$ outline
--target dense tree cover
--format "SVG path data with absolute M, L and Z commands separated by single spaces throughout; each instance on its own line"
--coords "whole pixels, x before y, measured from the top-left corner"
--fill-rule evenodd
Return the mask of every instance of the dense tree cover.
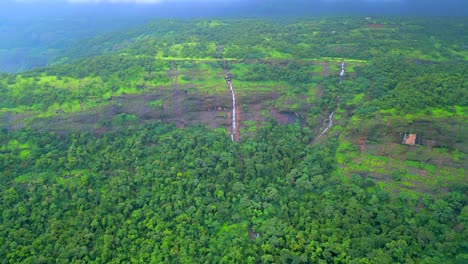
M 406 176 L 406 161 L 391 159 L 399 165 L 398 170 L 381 172 L 386 182 L 372 178 L 370 172 L 343 170 L 361 161 L 356 156 L 374 157 L 350 142 L 356 137 L 366 137 L 369 142 L 386 142 L 396 126 L 406 129 L 403 121 L 382 118 L 384 111 L 396 110 L 400 115 L 436 110 L 457 112 L 457 119 L 463 119 L 467 103 L 463 41 L 452 36 L 467 25 L 444 20 L 440 23 L 455 23 L 446 33 L 442 25 L 423 19 L 377 19 L 338 18 L 301 20 L 162 20 L 126 32 L 96 37 L 69 51 L 69 58 L 106 54 L 15 75 L 0 74 L 0 200 L 0 263 L 96 262 L 187 263 L 462 263 L 467 261 L 466 230 L 468 215 L 465 183 L 447 186 L 447 191 L 425 190 L 416 197 L 395 194 L 384 189 L 386 184 Z M 191 96 L 199 104 L 207 97 L 215 102 L 217 86 L 225 86 L 222 57 L 231 70 L 243 111 L 263 93 L 279 98 L 285 109 L 298 102 L 304 104 L 294 109 L 309 121 L 281 127 L 273 123 L 254 123 L 255 131 L 238 143 L 231 142 L 224 129 L 211 130 L 201 125 L 178 129 L 172 124 L 145 124 L 141 116 L 158 111 L 170 116 L 178 102 L 179 111 L 194 110 L 186 117 L 194 117 L 198 110 L 185 108 Z M 433 128 L 457 144 L 437 144 L 449 147 L 451 152 L 442 161 L 453 160 L 463 175 L 463 124 L 453 128 L 433 123 Z M 321 142 L 310 144 L 322 121 L 335 112 L 333 128 Z M 412 154 L 414 160 L 428 161 L 428 148 L 422 146 Z M 277 102 L 255 102 L 265 112 L 282 104 Z M 346 76 L 341 83 L 337 75 L 342 57 L 346 63 Z M 74 122 L 88 122 L 94 134 L 78 130 Z M 132 96 L 146 99 L 130 103 Z M 422 162 L 417 169 L 422 172 L 427 164 Z M 85 119 L 95 113 L 104 117 Z M 49 124 L 61 126 L 43 128 Z
M 296 85 L 302 83 L 311 83 L 312 75 L 310 71 L 309 65 L 302 63 L 303 64 L 296 62 L 286 62 L 286 66 L 279 65 L 275 65 L 271 66 L 267 64 L 257 62 L 253 64 L 251 69 L 242 76 L 238 76 L 240 80 L 253 81 L 284 81 L 293 85 Z
M 406 62 L 403 57 L 386 57 L 374 60 L 372 64 L 367 67 L 360 67 L 358 73 L 362 79 L 358 80 L 363 83 L 360 86 L 360 91 L 366 94 L 369 103 L 363 106 L 363 109 L 387 109 L 394 108 L 403 114 L 420 111 L 427 108 L 436 107 L 447 109 L 456 106 L 468 106 L 467 81 L 462 77 L 466 74 L 468 65 L 464 62 L 453 63 L 453 62 L 438 63 L 423 61 L 416 61 Z
M 48 64 L 62 64 L 74 59 L 121 51 L 137 54 L 154 55 L 169 57 L 216 58 L 220 56 L 215 47 L 220 45 L 225 47 L 224 56 L 237 59 L 252 58 L 287 57 L 301 58 L 340 57 L 360 59 L 371 59 L 380 54 L 402 55 L 414 58 L 420 57 L 437 60 L 461 60 L 465 58 L 466 18 L 375 18 L 367 19 L 354 17 L 340 18 L 321 18 L 295 19 L 288 18 L 272 19 L 210 19 L 162 19 L 132 29 L 95 36 L 86 40 L 82 38 L 95 35 L 100 32 L 107 32 L 111 30 L 141 23 L 145 19 L 141 17 L 127 18 L 123 20 L 105 16 L 77 17 L 62 19 L 57 24 L 55 19 L 42 19 L 33 23 L 29 20 L 21 21 L 1 21 L 0 47 L 5 49 L 0 51 L 1 71 L 22 71 Z
M 400 18 L 373 18 L 369 20 L 362 18 L 348 17 L 350 18 L 280 19 L 237 19 L 209 20 L 204 19 L 194 20 L 160 20 L 149 23 L 145 26 L 122 32 L 98 36 L 71 48 L 65 56 L 72 58 L 102 54 L 119 50 L 133 54 L 155 55 L 163 57 L 219 58 L 216 46 L 224 46 L 223 57 L 241 59 L 248 58 L 252 59 L 276 57 L 297 59 L 302 58 L 336 57 L 360 59 L 372 59 L 383 54 L 437 60 L 463 60 L 465 56 L 464 46 L 466 42 L 466 22 L 463 18 L 441 19 L 422 18 L 418 19 Z
M 256 137 L 237 144 L 230 142 L 226 136 L 202 127 L 192 127 L 182 130 L 166 124 L 154 124 L 98 136 L 82 133 L 61 136 L 50 133 L 37 133 L 27 130 L 1 136 L 2 147 L 1 156 L 1 186 L 0 258 L 3 263 L 95 262 L 100 263 L 119 262 L 230 263 L 234 262 L 263 263 L 328 263 L 333 262 L 356 263 L 393 263 L 397 262 L 452 263 L 466 261 L 464 242 L 466 238 L 466 197 L 458 190 L 439 197 L 429 195 L 422 201 L 397 200 L 373 185 L 373 181 L 356 178 L 348 182 L 333 174 L 335 142 L 314 146 L 302 144 L 303 136 L 300 125 L 280 126 L 270 124 L 261 129 Z M 259 233 L 258 239 L 249 238 L 249 228 Z
M 38 69 L 18 75 L 4 75 L 0 82 L 0 92 L 2 92 L 2 99 L 0 103 L 0 107 L 9 109 L 10 108 L 27 107 L 37 111 L 57 111 L 61 106 L 82 103 L 89 101 L 98 102 L 123 93 L 128 90 L 135 92 L 142 91 L 149 87 L 168 84 L 170 80 L 166 72 L 169 68 L 169 62 L 147 58 L 136 58 L 116 55 L 91 58 L 72 64 Z M 73 109 L 67 109 L 69 113 Z

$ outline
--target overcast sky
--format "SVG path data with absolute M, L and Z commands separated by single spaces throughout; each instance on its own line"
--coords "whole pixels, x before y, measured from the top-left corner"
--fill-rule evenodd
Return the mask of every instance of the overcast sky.
M 330 15 L 355 14 L 418 15 L 468 16 L 468 0 L 0 0 L 0 16 L 8 16 L 14 9 L 28 13 L 28 6 L 31 12 L 39 14 L 54 11 L 58 13 L 72 10 L 89 11 L 103 10 L 103 6 L 117 10 L 118 7 L 128 6 L 149 12 L 165 10 L 166 13 L 176 16 L 180 13 L 194 12 L 199 16 L 203 16 L 203 10 L 209 12 L 214 10 L 223 16 L 228 8 L 233 13 L 235 9 L 239 14 L 253 15 L 258 14 L 268 14 L 275 15 L 288 14 L 296 12 L 300 15 L 315 15 L 319 14 Z M 121 8 L 120 12 L 124 13 L 132 11 Z
M 371 3 L 375 4 L 382 3 L 388 4 L 389 3 L 405 3 L 418 2 L 423 3 L 427 5 L 433 5 L 438 3 L 443 4 L 460 3 L 467 2 L 463 0 L 2 0 L 2 2 L 30 3 L 71 3 L 75 4 L 84 3 L 104 3 L 119 4 L 123 3 L 142 4 L 146 4 L 175 3 L 180 3 L 187 2 L 185 3 L 204 2 L 218 3 L 223 2 L 240 2 L 245 1 L 252 3 L 265 3 L 282 2 L 286 4 L 291 2 L 314 3 L 328 3 L 332 4 L 349 2 L 358 3 Z
M 39 2 L 46 3 L 57 3 L 61 2 L 76 3 L 111 3 L 115 4 L 122 3 L 147 4 L 157 4 L 163 2 L 180 2 L 211 2 L 215 3 L 224 2 L 233 2 L 248 1 L 246 0 L 3 0 L 6 1 L 22 3 L 35 3 Z M 391 2 L 403 2 L 409 0 L 311 0 L 308 2 L 326 2 L 330 3 L 343 2 L 371 2 L 375 3 L 382 2 L 386 3 Z M 295 2 L 290 0 L 279 1 L 273 0 L 251 0 L 248 2 Z M 426 0 L 430 2 L 432 0 Z

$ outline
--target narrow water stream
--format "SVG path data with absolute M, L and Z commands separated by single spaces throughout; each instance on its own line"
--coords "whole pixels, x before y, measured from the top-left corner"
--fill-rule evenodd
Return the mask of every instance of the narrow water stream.
M 238 135 L 237 125 L 237 121 L 236 106 L 237 108 L 236 101 L 235 91 L 232 82 L 232 75 L 231 75 L 227 66 L 226 61 L 224 61 L 224 70 L 226 82 L 231 92 L 232 102 L 232 116 L 231 125 L 232 123 L 231 132 L 231 137 L 232 141 L 237 141 L 239 140 Z
M 230 76 L 226 75 L 227 82 L 230 88 L 231 93 L 232 97 L 232 125 L 231 138 L 233 142 L 235 140 L 236 132 L 236 124 L 236 99 L 234 89 L 231 81 L 227 79 Z
M 344 78 L 345 74 L 345 64 L 343 60 L 341 63 L 340 79 L 340 82 L 342 82 Z
M 321 132 L 317 138 L 315 138 L 313 142 L 317 141 L 319 139 L 328 132 L 333 125 L 333 121 L 334 111 L 329 115 L 328 123 L 327 127 Z M 344 80 L 345 74 L 345 64 L 343 60 L 341 63 L 340 78 L 340 83 Z M 324 121 L 323 125 L 325 125 L 326 121 Z

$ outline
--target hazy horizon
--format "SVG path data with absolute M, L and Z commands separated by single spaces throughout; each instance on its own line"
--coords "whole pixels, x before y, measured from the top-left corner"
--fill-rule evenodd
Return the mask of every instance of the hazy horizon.
M 248 18 L 287 18 L 337 16 L 359 16 L 363 17 L 394 16 L 445 16 L 468 17 L 468 4 L 462 0 L 435 1 L 415 0 L 262 0 L 1 0 L 0 5 L 0 71 L 16 72 L 38 66 L 47 65 L 52 57 L 60 55 L 62 51 L 82 40 L 96 35 L 141 25 L 149 21 L 164 18 L 233 18 L 237 19 Z
M 283 0 L 168 0 L 7 0 L 0 3 L 0 17 L 7 18 L 23 18 L 43 16 L 97 15 L 137 15 L 155 17 L 194 17 L 227 16 L 285 16 L 295 15 L 299 16 L 316 15 L 390 15 L 433 16 L 468 16 L 468 1 L 459 0 L 437 1 L 411 0 L 294 0 L 287 1 Z

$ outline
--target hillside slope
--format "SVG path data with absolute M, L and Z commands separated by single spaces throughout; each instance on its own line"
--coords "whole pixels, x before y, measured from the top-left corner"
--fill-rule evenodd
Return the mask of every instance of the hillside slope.
M 129 31 L 95 37 L 71 49 L 60 64 L 19 74 L 0 75 L 0 162 L 0 173 L 3 217 L 0 226 L 0 258 L 10 262 L 54 261 L 137 262 L 217 263 L 248 262 L 298 262 L 388 263 L 397 262 L 453 263 L 466 261 L 466 200 L 467 80 L 466 19 L 380 18 L 322 18 L 303 20 L 161 20 Z M 234 112 L 238 122 L 237 143 L 229 138 Z M 236 105 L 234 111 L 229 83 L 235 89 Z

